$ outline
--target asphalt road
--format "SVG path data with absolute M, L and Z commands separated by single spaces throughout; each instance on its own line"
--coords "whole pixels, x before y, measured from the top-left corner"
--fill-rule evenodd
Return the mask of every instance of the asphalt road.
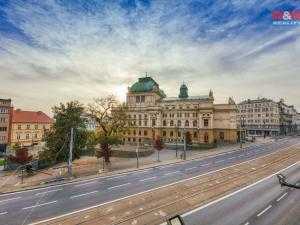
M 0 198 L 0 224 L 26 224 L 54 217 L 111 201 L 131 195 L 156 188 L 209 172 L 263 156 L 300 142 L 299 138 L 288 138 L 257 146 L 248 147 L 241 150 L 208 157 L 144 170 L 136 172 L 130 172 L 118 175 L 96 178 L 68 184 L 60 185 L 28 191 L 1 195 Z M 252 215 L 248 213 L 247 216 Z
M 281 187 L 276 176 L 274 175 L 268 179 L 229 197 L 210 205 L 202 207 L 186 213 L 182 215 L 186 225 L 264 225 L 268 224 L 277 225 L 300 225 L 300 190 L 286 187 Z M 284 171 L 283 174 L 287 177 L 289 182 L 296 184 L 300 184 L 300 163 Z

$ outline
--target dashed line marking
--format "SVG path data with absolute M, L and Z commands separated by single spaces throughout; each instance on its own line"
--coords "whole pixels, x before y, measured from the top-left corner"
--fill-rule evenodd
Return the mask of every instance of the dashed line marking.
M 107 180 L 111 180 L 121 178 L 127 176 L 125 175 L 121 175 L 123 176 L 118 176 L 105 179 Z
M 52 202 L 48 202 L 41 204 L 35 205 L 23 208 L 21 209 L 24 210 L 33 208 L 40 207 L 46 205 L 52 204 L 58 202 L 56 201 L 50 201 Z
M 215 163 L 219 163 L 224 161 L 226 160 L 217 160 L 219 161 L 215 161 Z
M 109 187 L 108 190 L 109 190 L 120 187 L 129 185 L 132 183 L 126 183 L 124 184 L 123 184 L 115 186 Z
M 85 196 L 91 194 L 99 192 L 97 191 L 98 190 L 94 191 L 82 194 L 78 195 L 75 195 L 70 197 L 71 199 L 76 198 L 83 196 Z
M 0 212 L 0 215 L 4 215 L 8 213 L 7 211 L 5 212 Z
M 257 213 L 257 217 L 259 217 L 269 210 L 272 206 L 273 205 L 270 205 L 267 207 L 262 211 L 258 214 Z
M 251 223 L 247 222 L 243 225 L 249 225 Z
M 198 168 L 196 167 L 192 167 L 185 169 L 186 171 Z
M 37 193 L 34 195 L 40 195 L 44 194 L 58 191 L 62 190 L 64 189 L 54 189 L 56 190 L 52 190 L 44 192 Z
M 228 160 L 230 160 L 235 158 L 237 157 L 232 157 L 228 158 Z
M 204 166 L 211 165 L 213 163 L 209 163 L 205 164 L 199 166 Z
M 147 178 L 139 180 L 140 182 L 149 180 L 154 179 L 157 177 L 155 176 L 153 177 Z
M 175 171 L 173 172 L 172 172 L 164 174 L 165 175 L 167 176 L 168 175 L 174 174 L 179 172 L 180 171 Z
M 97 181 L 91 181 L 93 182 L 89 182 L 81 184 L 76 185 L 73 187 L 78 187 L 87 185 L 99 182 Z
M 13 200 L 20 199 L 22 197 L 16 197 L 14 198 L 2 200 L 0 200 L 0 202 L 12 201 Z
M 276 200 L 278 202 L 285 197 L 288 193 L 287 192 L 285 193 L 280 197 Z

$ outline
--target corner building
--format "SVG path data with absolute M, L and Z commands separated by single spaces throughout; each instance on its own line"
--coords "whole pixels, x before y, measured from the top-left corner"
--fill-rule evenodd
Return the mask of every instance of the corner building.
M 159 135 L 166 143 L 171 144 L 179 143 L 183 142 L 184 132 L 190 132 L 193 145 L 209 145 L 218 142 L 227 142 L 234 143 L 237 141 L 236 116 L 235 102 L 230 97 L 227 104 L 214 104 L 213 92 L 209 91 L 209 95 L 197 96 L 188 96 L 188 87 L 184 84 L 181 85 L 178 97 L 167 97 L 163 90 L 161 90 L 158 83 L 150 77 L 142 77 L 128 89 L 126 104 L 128 113 L 134 126 L 125 134 L 124 142 L 129 143 L 136 143 L 136 142 L 152 144 L 155 138 Z

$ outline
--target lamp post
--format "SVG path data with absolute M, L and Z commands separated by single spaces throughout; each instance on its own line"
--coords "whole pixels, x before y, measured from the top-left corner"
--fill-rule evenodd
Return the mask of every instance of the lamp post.
M 242 128 L 243 124 L 242 123 L 244 122 L 244 118 L 242 114 L 240 117 L 240 148 L 242 148 L 242 138 L 243 140 L 242 135 Z
M 186 134 L 185 123 L 184 125 L 184 133 L 183 131 L 184 136 L 184 140 L 183 155 L 183 159 L 186 160 L 186 152 L 187 148 L 186 150 L 187 146 Z
M 176 138 L 175 143 L 176 141 L 176 159 L 178 156 L 178 147 L 177 143 L 178 135 L 178 125 L 176 122 L 175 130 L 176 134 Z
M 197 135 L 199 142 L 199 146 L 200 144 L 200 127 L 198 125 L 197 130 Z

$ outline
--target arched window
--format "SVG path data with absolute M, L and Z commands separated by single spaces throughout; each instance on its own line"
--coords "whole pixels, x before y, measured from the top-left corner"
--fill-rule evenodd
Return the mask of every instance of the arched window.
M 170 126 L 174 126 L 174 121 L 172 119 L 170 122 Z
M 163 131 L 163 135 L 165 138 L 166 134 L 166 131 Z
M 180 127 L 181 127 L 181 120 L 178 120 L 177 122 L 177 126 Z
M 173 137 L 173 131 L 170 131 L 170 136 Z
M 181 133 L 182 132 L 178 131 L 178 137 L 181 137 Z
M 189 121 L 187 119 L 185 122 L 185 127 L 189 127 Z
M 163 120 L 163 126 L 166 126 L 166 120 Z

